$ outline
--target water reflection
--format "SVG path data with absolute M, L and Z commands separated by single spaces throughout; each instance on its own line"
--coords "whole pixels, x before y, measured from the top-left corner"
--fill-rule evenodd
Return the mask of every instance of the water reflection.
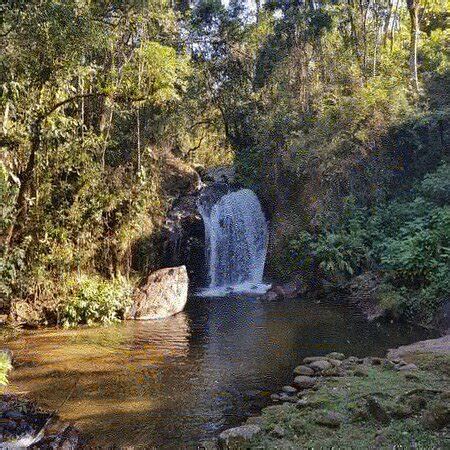
M 30 332 L 7 344 L 14 351 L 17 369 L 12 373 L 11 388 L 17 392 L 26 392 L 45 407 L 58 410 L 64 419 L 73 422 L 92 438 L 92 445 L 153 445 L 171 448 L 194 442 L 215 434 L 225 427 L 234 425 L 268 402 L 267 394 L 290 380 L 292 368 L 306 355 L 320 355 L 334 350 L 357 355 L 381 355 L 387 348 L 408 343 L 414 338 L 429 337 L 424 331 L 390 324 L 382 326 L 367 323 L 355 310 L 332 304 L 316 304 L 301 300 L 265 304 L 250 298 L 206 299 L 192 298 L 185 312 L 165 320 L 146 322 L 130 322 L 106 328 Z

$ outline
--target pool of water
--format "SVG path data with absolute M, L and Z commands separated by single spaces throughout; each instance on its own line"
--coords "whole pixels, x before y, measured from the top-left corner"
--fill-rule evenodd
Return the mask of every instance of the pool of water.
M 407 326 L 367 323 L 361 314 L 353 308 L 327 302 L 316 303 L 302 299 L 268 303 L 251 298 L 194 298 L 190 299 L 184 312 L 165 320 L 145 322 L 132 321 L 109 327 L 35 331 L 25 333 L 5 344 L 13 350 L 16 369 L 11 373 L 9 390 L 26 394 L 46 408 L 58 410 L 63 420 L 72 422 L 83 431 L 93 445 L 138 445 L 171 448 L 190 445 L 217 435 L 223 429 L 236 425 L 269 403 L 269 394 L 292 380 L 292 370 L 305 356 L 325 354 L 332 351 L 339 351 L 349 355 L 384 355 L 387 349 L 433 336 L 424 330 Z

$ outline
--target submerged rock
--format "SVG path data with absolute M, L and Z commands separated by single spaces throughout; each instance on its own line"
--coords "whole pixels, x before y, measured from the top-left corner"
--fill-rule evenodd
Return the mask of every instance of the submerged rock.
M 236 450 L 244 448 L 248 448 L 249 442 L 258 435 L 261 431 L 261 427 L 257 425 L 244 425 L 238 427 L 229 429 L 222 432 L 219 436 L 219 447 L 222 449 L 232 450 Z
M 179 267 L 167 268 L 159 270 L 149 275 L 144 286 L 136 290 L 134 298 L 134 303 L 124 317 L 127 319 L 144 320 L 161 319 L 181 312 L 184 308 L 187 301 L 188 287 L 189 280 L 185 265 Z

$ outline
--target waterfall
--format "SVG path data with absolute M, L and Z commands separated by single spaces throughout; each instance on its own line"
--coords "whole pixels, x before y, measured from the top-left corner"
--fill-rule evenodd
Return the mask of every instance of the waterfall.
M 209 288 L 202 293 L 205 295 L 224 295 L 229 292 L 250 293 L 263 293 L 270 287 L 262 283 L 267 247 L 267 224 L 258 199 L 254 192 L 248 189 L 242 189 L 222 195 L 219 199 L 206 195 L 200 197 L 198 206 L 204 222 L 205 230 L 205 238 L 206 258 L 209 269 Z

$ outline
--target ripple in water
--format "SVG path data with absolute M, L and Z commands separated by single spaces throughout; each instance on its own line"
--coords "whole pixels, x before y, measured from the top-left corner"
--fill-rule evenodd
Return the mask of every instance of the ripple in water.
M 386 349 L 433 336 L 417 328 L 388 324 L 381 326 L 368 322 L 354 309 L 332 304 L 317 304 L 300 299 L 264 304 L 254 298 L 229 297 L 222 300 L 203 298 L 190 298 L 185 312 L 161 321 L 133 321 L 106 328 L 82 328 L 74 330 L 50 330 L 28 332 L 5 344 L 14 351 L 16 368 L 11 375 L 11 390 L 25 393 L 46 408 L 58 410 L 64 420 L 74 422 L 91 440 L 91 445 L 108 446 L 142 445 L 173 448 L 198 442 L 216 435 L 223 429 L 237 424 L 269 403 L 269 394 L 292 380 L 292 370 L 305 356 L 325 354 L 332 351 L 341 351 L 349 355 L 383 355 Z

